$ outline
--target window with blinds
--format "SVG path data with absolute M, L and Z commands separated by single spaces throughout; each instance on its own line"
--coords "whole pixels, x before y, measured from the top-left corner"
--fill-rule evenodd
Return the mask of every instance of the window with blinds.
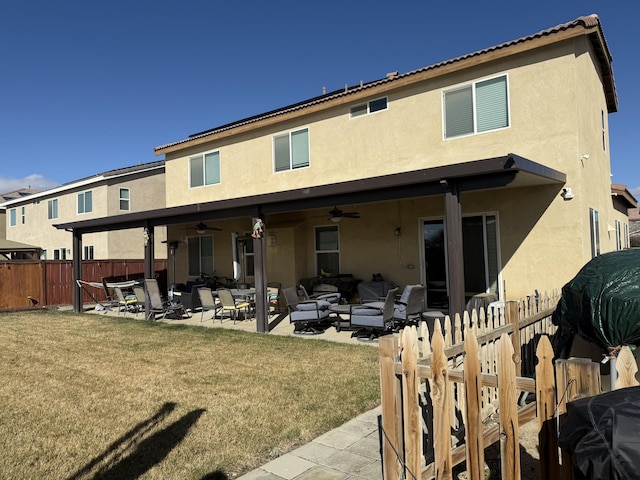
M 220 165 L 220 151 L 216 151 L 195 156 L 190 158 L 190 187 L 198 187 L 208 185 L 219 184 L 221 180 Z
M 310 155 L 309 154 L 309 130 L 306 128 L 273 137 L 275 172 L 285 171 L 309 166 Z
M 443 93 L 444 102 L 444 138 L 451 138 L 509 127 L 509 111 L 507 75 L 497 77 L 477 82 L 446 91 Z

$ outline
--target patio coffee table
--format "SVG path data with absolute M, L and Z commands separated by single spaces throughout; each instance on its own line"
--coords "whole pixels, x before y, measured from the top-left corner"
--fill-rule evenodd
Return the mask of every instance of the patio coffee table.
M 334 326 L 339 333 L 343 329 L 351 329 L 350 315 L 352 307 L 356 307 L 360 304 L 333 304 L 329 307 L 330 315 L 334 320 Z M 346 319 L 341 316 L 346 315 L 347 317 Z

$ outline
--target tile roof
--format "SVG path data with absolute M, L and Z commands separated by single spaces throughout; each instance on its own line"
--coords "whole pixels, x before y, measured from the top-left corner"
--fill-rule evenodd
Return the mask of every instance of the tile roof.
M 402 74 L 395 72 L 389 74 L 384 78 L 350 87 L 338 90 L 278 109 L 260 114 L 191 135 L 185 139 L 153 148 L 156 154 L 161 154 L 163 150 L 198 139 L 207 137 L 240 127 L 311 107 L 382 85 L 391 83 L 457 63 L 541 38 L 550 36 L 579 27 L 593 31 L 588 33 L 595 35 L 591 40 L 602 67 L 608 106 L 611 112 L 617 111 L 617 98 L 611 65 L 612 58 L 604 36 L 599 18 L 595 13 L 563 24 L 514 40 L 418 69 Z
M 0 194 L 0 203 L 6 201 L 24 197 L 32 194 L 40 192 L 42 190 L 27 188 L 15 190 L 14 191 Z

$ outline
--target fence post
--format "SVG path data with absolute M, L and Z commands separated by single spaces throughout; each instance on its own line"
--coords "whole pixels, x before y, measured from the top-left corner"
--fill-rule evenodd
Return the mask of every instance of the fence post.
M 519 443 L 517 401 L 515 376 L 516 370 L 514 363 L 514 350 L 508 336 L 505 332 L 501 337 L 498 355 L 498 383 L 500 430 L 501 464 L 501 479 L 506 480 L 519 480 L 521 477 Z
M 402 435 L 402 415 L 401 408 L 402 400 L 401 383 L 393 371 L 398 348 L 397 337 L 389 335 L 380 338 L 379 343 L 382 425 L 383 432 L 382 436 L 383 476 L 384 480 L 396 480 L 400 478 L 403 459 L 397 457 L 403 454 Z
M 452 466 L 450 409 L 452 405 L 453 399 L 449 397 L 450 390 L 448 386 L 447 358 L 444 352 L 444 340 L 438 321 L 436 325 L 432 340 L 432 367 L 431 394 L 433 406 L 434 467 L 435 477 L 440 480 L 450 480 L 452 476 Z
M 615 384 L 615 389 L 630 387 L 640 385 L 636 379 L 636 375 L 638 370 L 636 359 L 628 346 L 624 346 L 618 355 L 616 363 L 617 373 L 617 378 Z
M 480 480 L 485 478 L 484 471 L 484 458 L 483 427 L 481 415 L 481 386 L 479 352 L 477 339 L 473 332 L 466 330 L 465 335 L 464 385 L 465 408 L 463 413 L 466 417 L 465 425 L 466 467 L 468 480 Z
M 513 360 L 515 363 L 515 376 L 521 376 L 521 357 L 520 334 L 519 322 L 518 303 L 519 302 L 511 300 L 506 302 L 505 308 L 506 324 L 513 324 L 513 333 L 511 337 L 512 347 L 513 345 L 513 351 L 516 355 Z
M 421 434 L 422 426 L 418 394 L 419 380 L 417 376 L 417 333 L 415 325 L 404 329 L 402 341 L 403 347 L 401 356 L 403 376 L 402 385 L 402 392 L 404 425 L 405 465 L 410 474 L 405 478 L 420 478 L 421 456 L 422 452 L 421 443 Z
M 538 360 L 535 371 L 536 375 L 536 394 L 538 425 L 538 434 L 540 458 L 540 479 L 562 478 L 559 466 L 558 444 L 555 421 L 556 397 L 553 364 L 554 353 L 549 339 L 546 335 L 541 337 L 536 352 Z

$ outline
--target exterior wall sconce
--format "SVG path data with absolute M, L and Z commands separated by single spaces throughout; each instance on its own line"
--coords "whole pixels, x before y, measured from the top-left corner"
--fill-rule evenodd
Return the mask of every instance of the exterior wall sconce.
M 271 246 L 275 246 L 277 243 L 277 236 L 274 234 L 269 234 L 267 237 L 267 245 Z
M 566 187 L 562 189 L 562 194 L 561 192 L 562 197 L 566 200 L 569 200 L 574 198 L 574 195 L 571 188 Z

